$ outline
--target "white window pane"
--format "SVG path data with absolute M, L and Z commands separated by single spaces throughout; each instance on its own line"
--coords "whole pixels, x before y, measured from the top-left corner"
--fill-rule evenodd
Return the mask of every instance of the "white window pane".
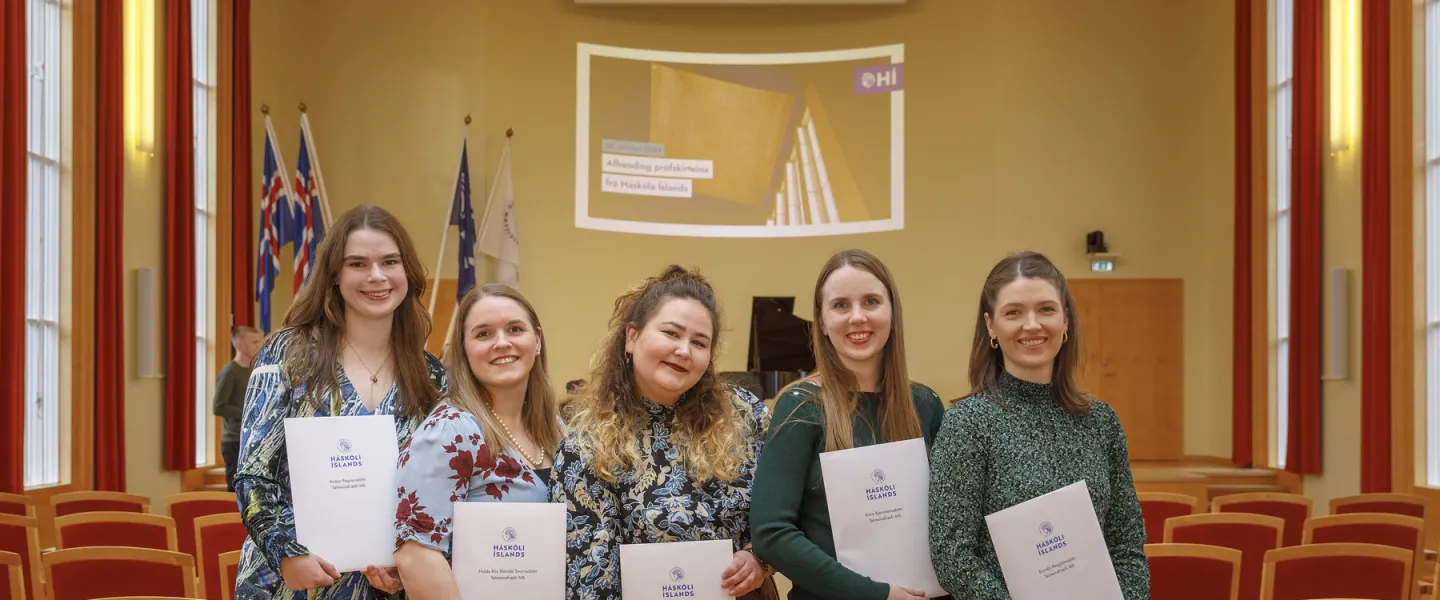
M 59 484 L 60 431 L 59 366 L 60 325 L 60 167 L 61 143 L 60 104 L 63 73 L 60 64 L 62 37 L 60 5 L 52 1 L 28 0 L 26 7 L 26 85 L 27 105 L 26 128 L 27 168 L 25 269 L 25 346 L 26 356 L 24 394 L 24 486 L 31 487 Z
M 1289 339 L 1284 339 L 1278 344 L 1277 359 L 1277 381 L 1278 395 L 1277 418 L 1275 426 L 1275 438 L 1277 442 L 1277 453 L 1278 466 L 1283 468 L 1287 463 L 1288 420 L 1289 364 Z

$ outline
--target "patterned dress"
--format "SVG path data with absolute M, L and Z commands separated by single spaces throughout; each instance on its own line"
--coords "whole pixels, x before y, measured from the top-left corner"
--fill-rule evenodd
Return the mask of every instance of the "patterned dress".
M 752 458 L 742 464 L 738 479 L 693 481 L 680 460 L 681 452 L 672 437 L 676 409 L 689 399 L 683 398 L 673 407 L 647 403 L 650 418 L 639 434 L 643 464 L 633 471 L 617 473 L 615 484 L 602 481 L 582 456 L 580 439 L 568 434 L 554 460 L 551 500 L 567 503 L 567 597 L 573 600 L 613 600 L 621 598 L 620 544 L 690 541 L 732 540 L 736 552 L 749 544 L 749 505 L 756 464 L 769 423 L 769 412 L 761 401 L 745 389 L 728 388 L 737 411 L 744 416 Z
M 958 600 L 1008 600 L 1010 596 L 983 517 L 1085 479 L 1125 600 L 1150 599 L 1149 568 L 1144 552 L 1145 530 L 1130 468 L 1125 434 L 1112 408 L 1097 399 L 1085 415 L 1070 414 L 1055 397 L 1050 384 L 1031 383 L 1002 371 L 994 393 L 975 394 L 959 402 L 946 412 L 931 456 L 930 537 L 932 560 L 940 585 Z
M 299 333 L 289 328 L 275 332 L 257 356 L 247 391 L 238 468 L 235 481 L 236 493 L 243 522 L 248 532 L 239 561 L 235 600 L 277 599 L 307 600 L 307 592 L 288 590 L 279 571 L 281 559 L 309 553 L 297 540 L 290 491 L 290 476 L 285 443 L 284 418 L 333 416 L 331 402 L 324 402 L 324 406 L 302 405 L 306 392 L 304 383 L 293 384 L 282 375 L 280 363 L 288 346 Z M 366 408 L 337 361 L 335 368 L 341 387 L 338 401 L 338 416 L 355 416 L 397 414 L 401 405 L 397 386 L 392 386 L 374 412 Z M 342 573 L 333 585 L 317 588 L 312 600 L 355 600 L 391 597 L 370 586 L 363 572 Z M 447 385 L 445 369 L 438 359 L 426 352 L 425 356 L 430 383 L 443 392 Z M 406 442 L 421 420 L 417 418 L 396 418 L 397 445 Z
M 487 444 L 480 424 L 473 414 L 442 402 L 429 415 L 400 452 L 397 478 L 399 501 L 396 515 L 397 549 L 407 541 L 413 541 L 443 553 L 448 562 L 451 557 L 451 539 L 455 502 L 549 502 L 548 478 L 545 472 L 532 469 L 516 456 L 513 450 L 495 455 Z

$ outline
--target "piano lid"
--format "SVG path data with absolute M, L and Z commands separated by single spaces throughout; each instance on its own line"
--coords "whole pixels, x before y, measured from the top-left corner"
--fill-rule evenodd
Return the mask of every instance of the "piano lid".
M 750 339 L 747 356 L 747 370 L 756 372 L 765 371 L 800 371 L 809 372 L 815 370 L 816 361 L 811 346 L 811 321 L 793 315 L 795 297 L 753 297 L 750 325 Z

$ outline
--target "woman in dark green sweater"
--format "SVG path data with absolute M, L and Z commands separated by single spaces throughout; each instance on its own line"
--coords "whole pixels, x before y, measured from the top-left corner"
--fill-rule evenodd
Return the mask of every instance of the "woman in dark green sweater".
M 755 553 L 793 583 L 790 600 L 909 600 L 923 598 L 922 592 L 865 577 L 839 564 L 836 556 L 819 456 L 823 452 L 923 437 L 928 448 L 934 441 L 944 408 L 932 389 L 909 380 L 905 363 L 900 301 L 889 271 L 877 258 L 861 250 L 846 250 L 831 257 L 822 270 L 815 288 L 812 340 L 818 363 L 816 372 L 786 389 L 777 399 L 764 450 L 759 459 L 750 508 L 751 535 Z
M 983 287 L 969 371 L 973 392 L 947 411 L 932 454 L 930 505 L 930 546 L 938 580 L 944 589 L 960 600 L 1010 599 L 984 516 L 1085 479 L 1125 600 L 1149 600 L 1149 570 L 1144 551 L 1145 531 L 1129 465 L 1125 434 L 1114 411 L 1104 403 L 1086 396 L 1080 389 L 1075 368 L 1083 349 L 1074 303 L 1063 276 L 1044 255 L 1028 252 L 1004 258 L 992 271 Z

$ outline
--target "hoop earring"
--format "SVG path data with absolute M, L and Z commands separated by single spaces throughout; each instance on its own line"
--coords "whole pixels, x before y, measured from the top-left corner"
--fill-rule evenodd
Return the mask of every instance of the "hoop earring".
M 1062 333 L 1062 344 L 1068 342 L 1068 331 Z
M 632 355 L 628 352 L 624 352 L 624 363 L 628 366 L 632 364 Z
M 990 344 L 989 344 L 992 349 L 997 349 L 999 348 L 998 339 L 994 337 L 993 336 L 990 340 Z

